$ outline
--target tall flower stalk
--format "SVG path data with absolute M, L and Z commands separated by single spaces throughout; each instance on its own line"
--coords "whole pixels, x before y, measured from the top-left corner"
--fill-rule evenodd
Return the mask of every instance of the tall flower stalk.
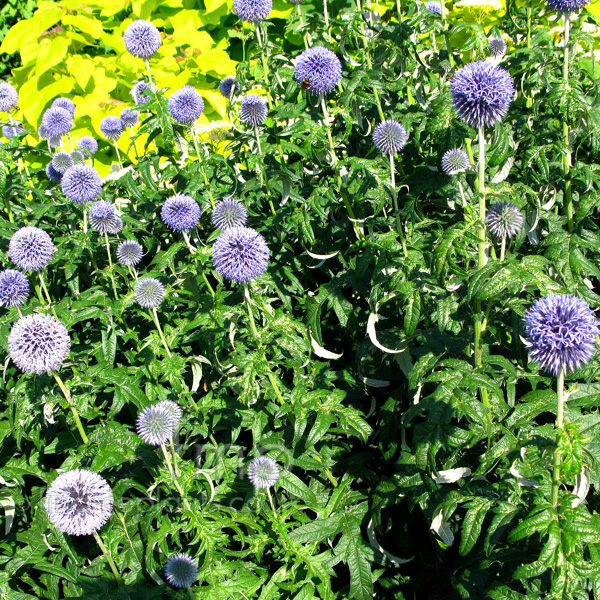
M 568 114 L 563 119 L 563 131 L 564 153 L 562 160 L 565 185 L 565 197 L 567 210 L 568 231 L 572 232 L 574 228 L 574 209 L 572 197 L 571 180 L 571 152 L 569 138 L 569 133 Z M 569 83 L 569 54 L 570 32 L 570 23 L 571 25 L 570 13 L 565 13 L 564 44 L 563 79 L 566 88 L 568 91 Z

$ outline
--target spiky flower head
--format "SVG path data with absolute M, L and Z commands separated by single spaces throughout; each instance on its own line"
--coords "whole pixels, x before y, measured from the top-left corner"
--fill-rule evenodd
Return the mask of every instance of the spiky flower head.
M 172 408 L 163 404 L 164 401 L 146 408 L 138 415 L 136 426 L 136 431 L 143 441 L 154 446 L 158 446 L 167 442 L 172 439 L 179 421 L 176 417 Z
M 247 94 L 241 99 L 240 120 L 249 127 L 261 126 L 265 122 L 268 112 L 267 106 L 263 99 L 258 94 Z
M 98 149 L 98 143 L 93 137 L 89 136 L 83 136 L 78 142 L 77 148 L 85 152 L 87 156 L 95 154 Z
M 49 235 L 41 229 L 33 226 L 27 226 L 21 228 L 14 233 L 9 243 L 9 256 L 14 263 L 21 269 L 25 271 L 38 271 L 44 269 L 52 259 L 55 249 L 53 242 Z
M 248 215 L 246 208 L 240 201 L 233 198 L 225 198 L 217 203 L 212 213 L 212 221 L 216 228 L 223 230 L 233 227 L 245 225 Z
M 490 127 L 504 118 L 513 99 L 515 91 L 511 77 L 506 70 L 489 62 L 477 61 L 468 64 L 460 68 L 454 75 L 451 86 L 454 107 L 459 118 L 463 119 L 471 127 L 478 128 L 486 126 Z
M 9 139 L 17 137 L 25 132 L 24 128 L 22 127 L 21 123 L 15 123 L 14 126 L 8 125 L 2 126 L 2 132 L 5 137 Z
M 8 112 L 12 110 L 18 103 L 19 96 L 17 90 L 10 84 L 6 82 L 0 82 L 0 112 Z
M 109 520 L 113 507 L 113 494 L 106 480 L 97 473 L 83 469 L 75 469 L 61 474 L 53 481 L 46 494 L 45 506 L 50 522 L 62 532 L 71 535 L 89 535 L 99 530 Z
M 15 307 L 22 306 L 29 296 L 30 290 L 29 284 L 26 276 L 19 271 L 11 269 L 0 271 L 0 306 L 9 307 Z
M 139 120 L 139 112 L 129 108 L 125 108 L 120 114 L 120 118 L 124 126 L 131 128 L 137 124 Z
M 65 97 L 60 97 L 55 99 L 52 103 L 51 107 L 57 107 L 62 108 L 68 112 L 73 116 L 75 112 L 75 104 L 69 99 Z
M 68 355 L 70 348 L 70 336 L 65 326 L 53 316 L 40 313 L 33 313 L 19 318 L 13 325 L 8 338 L 8 348 L 11 358 L 18 368 L 25 372 L 40 375 L 49 373 L 58 370 Z
M 146 103 L 151 100 L 151 94 L 148 94 L 147 91 L 151 91 L 151 86 L 147 81 L 143 81 L 143 80 L 136 83 L 132 89 L 131 94 L 136 105 L 141 105 Z
M 269 457 L 264 455 L 253 459 L 249 464 L 247 473 L 252 485 L 256 488 L 261 488 L 266 489 L 271 487 L 276 483 L 280 476 L 280 469 L 276 461 Z
M 74 162 L 73 157 L 69 153 L 65 152 L 57 152 L 53 157 L 51 162 L 54 168 L 59 172 L 63 174 L 67 171 L 67 169 L 73 166 Z
M 173 426 L 175 432 L 181 420 L 182 414 L 182 410 L 180 406 L 176 402 L 169 400 L 163 400 L 158 403 L 157 406 L 161 407 L 161 408 L 170 412 L 173 418 Z
M 161 210 L 161 217 L 164 223 L 172 230 L 178 232 L 186 232 L 196 227 L 200 219 L 201 213 L 198 203 L 189 195 L 178 193 L 166 200 Z
M 200 95 L 193 86 L 187 85 L 173 93 L 168 102 L 168 109 L 173 119 L 177 122 L 183 124 L 192 124 L 200 117 L 204 109 L 204 101 Z
M 557 376 L 561 369 L 566 373 L 573 371 L 588 363 L 593 355 L 600 330 L 596 317 L 587 303 L 579 298 L 568 294 L 562 295 L 552 294 L 536 301 L 532 307 L 525 313 L 526 340 L 531 360 L 538 363 L 541 368 Z
M 49 180 L 55 183 L 60 183 L 62 179 L 62 174 L 53 167 L 52 162 L 48 162 L 46 169 L 46 174 Z
M 78 163 L 65 172 L 62 179 L 61 185 L 64 195 L 75 203 L 82 204 L 95 200 L 99 195 L 102 189 L 102 185 L 100 176 L 94 168 L 89 165 Z
M 49 134 L 42 124 L 40 124 L 40 126 L 38 128 L 38 136 L 41 138 L 45 140 L 49 139 Z
M 240 87 L 239 83 L 236 81 L 235 77 L 230 75 L 221 80 L 219 84 L 219 90 L 222 95 L 223 96 L 228 99 L 231 99 L 232 95 L 238 91 Z
M 520 209 L 514 204 L 506 201 L 502 201 L 491 205 L 488 210 L 487 217 L 487 225 L 490 232 L 493 236 L 499 238 L 514 237 L 519 233 L 523 225 L 523 215 Z
M 145 59 L 149 58 L 157 52 L 162 43 L 160 33 L 156 27 L 151 22 L 144 20 L 136 20 L 131 23 L 125 31 L 123 37 L 126 49 L 133 56 Z
M 471 167 L 471 163 L 467 152 L 461 149 L 451 149 L 446 151 L 442 157 L 441 162 L 442 169 L 445 174 L 451 176 L 458 174 L 465 171 Z
M 105 233 L 109 231 L 113 225 L 114 220 L 118 218 L 116 212 L 114 205 L 105 201 L 101 200 L 93 203 L 89 209 L 90 221 L 90 225 L 92 228 L 100 233 Z
M 73 118 L 71 114 L 63 108 L 57 107 L 51 107 L 44 112 L 42 119 L 42 124 L 46 132 L 47 131 L 50 138 L 62 137 L 70 132 L 73 126 Z
M 433 12 L 440 15 L 442 14 L 442 6 L 440 2 L 438 1 L 433 0 L 425 3 L 425 7 L 428 11 Z
M 50 148 L 55 149 L 59 148 L 61 146 L 62 142 L 62 138 L 60 137 L 51 137 L 47 139 L 48 145 L 49 143 Z
M 331 50 L 320 46 L 313 46 L 303 51 L 298 58 L 295 69 L 294 75 L 296 82 L 303 85 L 308 92 L 320 95 L 324 95 L 332 91 L 336 86 L 341 78 L 342 70 L 341 64 L 338 58 Z
M 398 122 L 394 120 L 385 120 L 377 125 L 373 134 L 373 142 L 378 150 L 385 154 L 392 155 L 402 150 L 406 144 L 407 140 L 407 133 L 404 127 Z
M 263 237 L 254 229 L 243 226 L 238 226 L 224 230 L 214 243 L 212 256 L 214 265 L 217 271 L 226 279 L 240 283 L 247 282 L 261 275 L 267 269 L 269 256 L 269 249 Z
M 115 216 L 109 224 L 107 229 L 107 233 L 112 234 L 117 234 L 123 230 L 124 224 L 122 220 L 119 216 Z
M 70 153 L 70 155 L 74 162 L 74 164 L 80 163 L 85 161 L 85 155 L 83 151 L 79 150 L 75 150 Z
M 590 0 L 546 0 L 549 7 L 563 14 L 567 13 L 576 12 L 580 10 L 585 6 L 589 4 Z
M 135 299 L 143 308 L 157 308 L 161 303 L 165 295 L 165 289 L 162 283 L 156 279 L 148 277 L 140 280 L 137 285 L 135 291 Z
M 495 58 L 499 58 L 503 57 L 506 52 L 507 48 L 507 44 L 503 38 L 499 37 L 494 37 L 489 40 L 488 47 L 488 51 L 491 56 Z
M 118 117 L 112 116 L 108 116 L 103 118 L 100 124 L 100 129 L 104 136 L 111 140 L 115 140 L 119 139 L 123 132 L 123 121 Z
M 141 261 L 143 254 L 142 246 L 136 240 L 124 240 L 119 246 L 116 253 L 118 261 L 125 266 L 135 266 Z
M 234 13 L 243 21 L 251 23 L 257 23 L 266 19 L 269 15 L 272 9 L 272 0 L 234 0 Z
M 179 553 L 171 557 L 167 562 L 165 569 L 165 575 L 167 580 L 173 587 L 180 588 L 185 588 L 191 586 L 195 581 L 199 572 L 199 568 L 196 561 L 192 557 L 187 554 Z

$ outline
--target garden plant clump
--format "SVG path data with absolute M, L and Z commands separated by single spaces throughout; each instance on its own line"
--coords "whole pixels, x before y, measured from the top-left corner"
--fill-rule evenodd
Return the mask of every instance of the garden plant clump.
M 0 351 L 3 368 L 0 386 L 0 598 L 343 600 L 393 599 L 600 600 L 600 227 L 600 3 L 583 0 L 404 2 L 227 0 L 207 2 L 21 2 L 23 19 L 1 30 L 0 65 L 6 65 L 0 86 Z

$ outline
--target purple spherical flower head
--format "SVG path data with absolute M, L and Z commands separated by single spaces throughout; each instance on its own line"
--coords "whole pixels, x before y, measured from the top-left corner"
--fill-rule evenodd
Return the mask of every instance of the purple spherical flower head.
M 120 118 L 124 125 L 125 126 L 130 128 L 135 126 L 139 120 L 139 112 L 128 108 L 125 108 L 120 114 Z
M 589 4 L 590 0 L 546 0 L 549 7 L 554 9 L 561 13 L 568 13 L 575 12 L 581 10 L 585 6 Z
M 111 140 L 118 140 L 123 132 L 123 124 L 122 120 L 118 117 L 112 116 L 108 116 L 103 118 L 100 124 L 100 130 L 107 138 Z
M 233 198 L 225 198 L 217 203 L 212 213 L 212 221 L 216 228 L 223 230 L 233 227 L 245 225 L 248 215 L 246 208 L 240 201 Z
M 142 246 L 134 240 L 124 240 L 119 246 L 116 253 L 118 261 L 125 266 L 135 266 L 141 261 L 143 254 Z
M 75 111 L 75 104 L 69 99 L 65 97 L 60 97 L 55 99 L 52 103 L 51 107 L 57 107 L 62 108 L 66 110 L 73 116 Z
M 47 140 L 49 145 L 52 149 L 56 149 L 60 147 L 62 143 L 62 138 L 60 137 L 51 137 Z
M 490 232 L 495 238 L 504 238 L 516 236 L 522 228 L 524 219 L 521 210 L 513 203 L 503 201 L 492 204 L 488 209 L 487 218 L 487 225 Z
M 138 416 L 136 424 L 136 431 L 143 441 L 151 445 L 158 446 L 167 442 L 172 438 L 176 430 L 179 420 L 174 410 L 170 405 L 166 405 L 163 401 L 144 409 Z
M 38 129 L 38 136 L 44 140 L 48 140 L 50 137 L 49 133 L 41 123 Z
M 147 59 L 154 55 L 162 45 L 160 33 L 156 27 L 148 21 L 144 20 L 136 20 L 129 25 L 124 33 L 123 38 L 127 51 L 132 55 L 140 58 Z
M 191 196 L 178 193 L 166 200 L 161 210 L 161 217 L 164 223 L 171 229 L 177 232 L 186 232 L 196 227 L 200 219 L 201 213 L 199 205 Z
M 538 300 L 525 314 L 526 338 L 531 360 L 538 363 L 540 367 L 556 376 L 562 370 L 566 373 L 573 371 L 588 363 L 593 355 L 600 330 L 597 319 L 588 304 L 582 299 L 569 295 L 558 295 L 552 294 Z
M 100 529 L 109 519 L 113 509 L 113 494 L 106 480 L 98 474 L 89 470 L 77 469 L 60 474 L 53 482 L 46 493 L 45 506 L 50 522 L 62 532 L 71 535 L 89 535 Z
M 488 51 L 491 56 L 495 58 L 501 58 L 505 54 L 507 49 L 507 45 L 504 39 L 500 37 L 494 37 L 489 40 L 488 47 Z
M 9 112 L 17 105 L 19 96 L 17 90 L 10 84 L 6 82 L 0 82 L 0 112 Z
M 257 23 L 266 19 L 269 15 L 272 9 L 272 0 L 234 0 L 234 13 L 243 21 L 253 23 Z
M 55 249 L 53 242 L 49 235 L 41 229 L 31 226 L 25 226 L 14 233 L 10 241 L 8 254 L 12 261 L 21 269 L 25 271 L 38 271 L 44 269 L 52 259 Z
M 135 291 L 135 299 L 143 308 L 157 308 L 161 303 L 165 295 L 165 289 L 161 282 L 156 279 L 148 277 L 140 280 L 137 285 Z
M 92 167 L 82 163 L 78 163 L 66 171 L 62 179 L 61 185 L 64 195 L 75 203 L 82 204 L 95 200 L 100 193 L 102 188 L 101 179 L 96 170 Z
M 51 107 L 44 112 L 42 120 L 42 124 L 44 128 L 48 133 L 51 138 L 61 137 L 68 134 L 71 130 L 73 126 L 73 117 L 68 111 L 63 108 L 57 107 Z
M 40 375 L 49 373 L 58 370 L 68 355 L 70 348 L 70 337 L 66 328 L 60 321 L 53 316 L 40 313 L 32 313 L 18 319 L 14 324 L 8 337 L 8 348 L 11 358 L 18 368 L 24 372 Z
M 63 174 L 71 167 L 75 164 L 73 157 L 69 153 L 65 152 L 57 152 L 53 157 L 51 163 L 55 169 L 57 171 Z
M 268 113 L 267 105 L 258 94 L 247 94 L 241 99 L 240 120 L 249 127 L 259 126 L 265 123 Z
M 17 137 L 25 132 L 24 129 L 20 123 L 15 123 L 15 126 L 3 126 L 2 131 L 3 135 L 7 138 L 13 138 Z
M 457 71 L 453 78 L 451 87 L 454 107 L 459 117 L 464 120 L 470 127 L 478 128 L 486 126 L 490 127 L 503 119 L 514 96 L 515 91 L 511 77 L 506 70 L 489 62 L 478 61 L 470 63 L 464 66 Z
M 436 13 L 440 15 L 442 14 L 442 7 L 440 2 L 433 0 L 429 2 L 426 2 L 425 7 L 428 11 Z
M 465 171 L 471 167 L 471 163 L 467 152 L 461 149 L 450 149 L 445 152 L 441 160 L 442 171 L 447 175 L 452 176 Z
M 113 229 L 116 219 L 118 219 L 114 205 L 108 202 L 100 200 L 93 203 L 89 209 L 90 219 L 90 225 L 92 228 L 100 233 L 108 233 Z
M 236 93 L 239 90 L 240 86 L 237 82 L 234 76 L 228 76 L 220 81 L 219 88 L 220 93 L 227 99 L 231 99 L 232 95 Z
M 151 91 L 151 86 L 148 82 L 144 81 L 138 81 L 131 90 L 131 94 L 136 105 L 141 105 L 146 103 L 151 100 L 151 94 L 146 93 L 147 91 Z
M 79 150 L 75 150 L 70 153 L 70 154 L 75 164 L 86 161 L 85 160 L 85 154 L 83 151 Z
M 389 155 L 394 154 L 402 150 L 406 144 L 407 140 L 407 133 L 404 127 L 398 122 L 394 120 L 385 120 L 376 126 L 373 136 L 373 142 L 377 149 L 383 153 Z
M 78 149 L 83 150 L 87 156 L 95 154 L 98 149 L 98 144 L 96 140 L 92 137 L 88 136 L 83 136 L 78 142 Z
M 46 168 L 46 174 L 49 180 L 55 183 L 60 183 L 62 179 L 62 175 L 63 174 L 58 171 L 52 166 L 52 162 L 49 162 Z
M 255 488 L 259 488 L 266 489 L 271 487 L 276 483 L 280 476 L 280 469 L 276 461 L 269 457 L 264 455 L 253 459 L 248 467 L 248 477 Z
M 169 98 L 168 105 L 168 109 L 173 119 L 182 124 L 192 124 L 200 117 L 204 109 L 204 102 L 199 93 L 192 86 L 187 85 L 178 90 Z
M 256 230 L 243 226 L 228 228 L 218 237 L 213 246 L 213 262 L 216 269 L 224 278 L 240 283 L 245 283 L 261 275 L 267 269 L 269 256 L 269 249 L 263 237 Z
M 165 575 L 167 580 L 173 587 L 180 588 L 185 588 L 191 586 L 195 581 L 199 572 L 199 568 L 196 561 L 188 554 L 178 553 L 171 557 L 167 562 L 165 569 Z
M 335 54 L 329 49 L 319 46 L 313 46 L 303 51 L 298 58 L 295 69 L 294 75 L 296 82 L 305 86 L 307 91 L 314 94 L 324 95 L 332 91 L 336 86 L 341 78 L 342 70 L 341 63 Z
M 29 296 L 30 290 L 28 281 L 26 276 L 19 271 L 11 269 L 0 271 L 0 306 L 9 307 L 15 307 L 23 305 Z

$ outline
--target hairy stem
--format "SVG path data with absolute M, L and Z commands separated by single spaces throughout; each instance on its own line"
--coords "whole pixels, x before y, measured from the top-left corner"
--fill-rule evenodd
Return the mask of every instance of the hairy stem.
M 71 396 L 69 391 L 64 383 L 56 371 L 52 373 L 70 407 L 72 413 L 78 430 L 85 445 L 90 442 L 84 430 L 77 410 L 74 404 Z
M 564 387 L 565 375 L 564 370 L 561 366 L 557 380 L 557 415 L 556 419 L 557 437 L 557 446 L 554 453 L 552 478 L 551 497 L 552 503 L 555 508 L 558 506 L 558 496 L 560 477 L 560 470 L 562 459 L 560 445 L 561 433 L 564 428 Z
M 112 284 L 113 292 L 116 301 L 118 299 L 118 295 L 114 278 L 113 270 L 113 266 L 108 236 L 107 231 L 104 234 L 105 239 L 105 243 L 109 264 L 109 272 Z
M 567 209 L 568 228 L 571 233 L 574 228 L 574 209 L 572 197 L 571 182 L 571 153 L 569 139 L 569 135 L 568 114 L 563 119 L 563 135 L 565 150 L 563 157 L 563 167 L 565 183 L 565 198 Z M 570 32 L 570 14 L 566 13 L 564 17 L 565 21 L 564 40 L 563 80 L 567 89 L 569 85 L 569 54 Z
M 168 356 L 170 359 L 172 356 L 172 354 L 167 343 L 157 315 L 156 308 L 152 308 L 150 311 L 152 317 L 157 328 L 158 333 L 161 340 Z

